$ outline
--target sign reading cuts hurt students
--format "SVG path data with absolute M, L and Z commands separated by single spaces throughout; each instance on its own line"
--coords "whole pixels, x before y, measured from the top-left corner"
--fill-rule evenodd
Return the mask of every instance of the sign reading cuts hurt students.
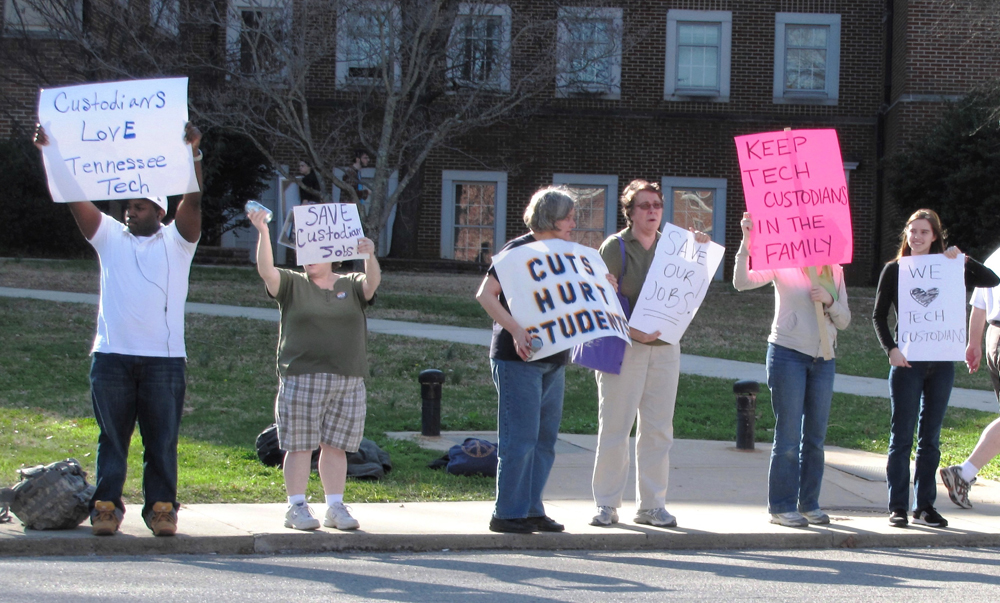
M 176 195 L 198 191 L 191 149 L 183 139 L 184 126 L 188 122 L 187 77 L 86 84 L 66 87 L 41 89 L 39 96 L 38 121 L 45 130 L 49 141 L 42 151 L 51 197 L 57 202 L 129 199 L 140 197 Z
M 966 339 L 966 319 L 965 256 L 960 253 L 956 259 L 949 259 L 942 254 L 928 254 L 917 256 L 906 256 L 899 259 L 897 319 L 897 344 L 906 361 L 960 361 L 965 359 Z
M 532 360 L 539 360 L 597 338 L 615 336 L 629 342 L 628 321 L 607 278 L 608 270 L 597 250 L 558 239 L 549 239 L 526 244 L 495 255 L 493 265 L 513 318 L 531 334 L 542 338 L 542 348 L 533 355 Z
M 754 223 L 750 252 L 754 270 L 850 263 L 853 255 L 853 237 L 847 187 L 836 130 L 822 130 L 791 130 L 747 135 L 735 137 L 747 210 L 751 213 Z
M 361 258 L 368 258 L 368 254 L 358 252 L 358 239 L 364 236 L 357 205 L 353 203 L 330 203 L 326 204 L 299 205 L 294 207 L 294 245 L 298 265 L 343 261 Z

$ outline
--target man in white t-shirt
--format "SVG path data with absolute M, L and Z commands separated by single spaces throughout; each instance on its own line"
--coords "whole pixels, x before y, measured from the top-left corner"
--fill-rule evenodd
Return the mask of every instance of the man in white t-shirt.
M 90 376 L 93 407 L 100 431 L 96 462 L 96 491 L 91 504 L 92 531 L 96 535 L 111 535 L 118 531 L 125 509 L 121 496 L 126 478 L 128 449 L 137 422 L 143 439 L 143 518 L 155 536 L 172 536 L 177 530 L 177 443 L 186 385 L 185 373 L 184 314 L 190 267 L 201 232 L 201 191 L 184 195 L 170 224 L 161 223 L 168 209 L 165 197 L 128 199 L 124 224 L 106 214 L 89 201 L 68 203 L 79 229 L 99 255 L 101 292 Z M 200 130 L 187 123 L 183 137 L 191 147 L 200 190 L 202 186 Z M 49 144 L 44 130 L 39 125 L 34 139 L 37 147 Z
M 995 394 L 1000 403 L 1000 308 L 1000 286 L 992 288 L 976 288 L 970 301 L 972 308 L 969 321 L 968 342 L 966 353 L 966 361 L 970 374 L 979 370 L 982 358 L 982 343 L 985 328 L 986 360 Z M 963 508 L 973 508 L 968 494 L 979 470 L 994 458 L 1000 454 L 1000 417 L 985 428 L 972 453 L 964 463 L 940 469 L 939 473 L 952 501 Z M 1000 248 L 985 261 L 984 265 L 1000 275 Z

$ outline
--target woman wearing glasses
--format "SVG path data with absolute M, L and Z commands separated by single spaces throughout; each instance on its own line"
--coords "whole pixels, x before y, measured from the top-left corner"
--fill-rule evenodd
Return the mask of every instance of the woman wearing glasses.
M 631 328 L 632 345 L 626 348 L 620 374 L 596 371 L 599 399 L 599 433 L 593 480 L 593 490 L 597 513 L 590 524 L 597 526 L 616 524 L 629 473 L 629 437 L 633 424 L 638 420 L 636 442 L 636 523 L 665 527 L 676 527 L 676 520 L 665 508 L 669 471 L 669 453 L 673 440 L 673 417 L 680 363 L 680 348 L 658 339 L 660 332 L 646 333 Z M 663 212 L 663 198 L 658 185 L 644 180 L 634 180 L 624 189 L 620 201 L 627 226 L 624 230 L 608 238 L 600 247 L 600 254 L 617 281 L 619 292 L 629 300 L 629 309 L 634 308 L 655 254 Z M 709 235 L 698 232 L 695 238 L 700 243 L 708 242 Z

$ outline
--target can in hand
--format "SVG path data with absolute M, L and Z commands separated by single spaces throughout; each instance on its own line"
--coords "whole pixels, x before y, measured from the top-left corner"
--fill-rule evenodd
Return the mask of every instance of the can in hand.
M 543 346 L 543 342 L 541 338 L 537 336 L 533 336 L 531 342 L 531 347 L 530 351 L 527 356 L 526 361 L 531 361 L 536 352 L 540 350 Z
M 245 210 L 248 214 L 251 211 L 262 211 L 266 212 L 266 217 L 265 222 L 270 223 L 273 217 L 273 212 L 269 209 L 258 202 L 254 200 L 251 200 L 246 203 Z

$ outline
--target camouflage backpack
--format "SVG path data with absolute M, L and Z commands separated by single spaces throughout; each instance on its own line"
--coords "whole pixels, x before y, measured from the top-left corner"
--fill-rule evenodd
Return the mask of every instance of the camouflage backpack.
M 0 521 L 7 516 L 7 507 L 26 527 L 37 530 L 74 528 L 89 516 L 89 504 L 96 487 L 87 483 L 86 474 L 74 458 L 18 470 L 20 481 L 12 487 L 0 489 Z

